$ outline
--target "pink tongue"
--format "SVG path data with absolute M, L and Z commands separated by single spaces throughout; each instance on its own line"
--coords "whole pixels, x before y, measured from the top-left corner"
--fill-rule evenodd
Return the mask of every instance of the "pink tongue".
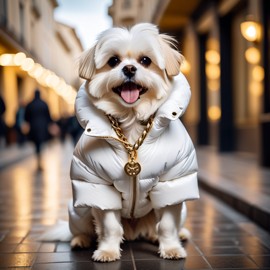
M 121 94 L 122 99 L 127 103 L 131 104 L 137 101 L 139 97 L 139 90 L 137 89 L 122 89 Z

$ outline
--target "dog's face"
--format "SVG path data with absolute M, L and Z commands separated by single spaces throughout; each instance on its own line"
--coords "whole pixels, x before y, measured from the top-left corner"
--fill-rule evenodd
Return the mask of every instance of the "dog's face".
M 170 36 L 159 34 L 156 26 L 146 23 L 136 25 L 129 30 L 121 28 L 113 28 L 105 31 L 101 34 L 93 47 L 84 52 L 80 60 L 79 71 L 79 76 L 89 81 L 88 88 L 89 93 L 95 105 L 106 113 L 119 117 L 123 116 L 132 111 L 139 120 L 145 120 L 149 118 L 166 99 L 171 85 L 171 77 L 178 74 L 183 57 L 173 46 L 174 41 Z

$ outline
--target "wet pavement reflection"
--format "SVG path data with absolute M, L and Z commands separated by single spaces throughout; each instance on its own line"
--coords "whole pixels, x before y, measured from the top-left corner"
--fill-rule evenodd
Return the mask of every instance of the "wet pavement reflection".
M 150 269 L 164 269 L 168 270 L 185 269 L 270 269 L 270 235 L 246 218 L 225 205 L 201 189 L 201 200 L 188 203 L 188 210 L 189 214 L 186 226 L 191 232 L 193 236 L 191 240 L 184 244 L 188 253 L 187 259 L 176 261 L 163 260 L 158 257 L 157 246 L 143 241 L 125 242 L 122 247 L 123 251 L 121 260 L 116 262 L 107 264 L 95 263 L 91 260 L 93 249 L 78 251 L 71 251 L 68 243 L 55 242 L 51 243 L 43 243 L 36 241 L 36 237 L 50 225 L 55 223 L 59 219 L 67 219 L 67 204 L 71 197 L 71 188 L 69 174 L 69 169 L 73 148 L 72 144 L 68 139 L 64 144 L 57 141 L 50 142 L 44 149 L 42 156 L 43 171 L 36 171 L 37 165 L 34 155 L 0 171 L 0 268 L 46 269 L 108 269 L 113 270 L 124 269 L 135 269 L 139 270 Z

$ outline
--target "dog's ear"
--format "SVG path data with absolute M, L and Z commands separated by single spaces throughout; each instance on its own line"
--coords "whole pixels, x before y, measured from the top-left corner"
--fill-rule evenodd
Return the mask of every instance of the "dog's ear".
M 175 45 L 175 39 L 165 34 L 159 34 L 159 37 L 161 46 L 165 59 L 165 67 L 166 71 L 169 76 L 174 76 L 178 75 L 180 71 L 180 67 L 184 59 L 183 55 L 177 51 L 177 49 Z
M 95 64 L 95 50 L 96 46 L 94 44 L 94 46 L 87 50 L 83 52 L 80 58 L 79 59 L 79 76 L 84 79 L 89 80 L 90 80 L 93 75 L 94 74 L 96 69 Z

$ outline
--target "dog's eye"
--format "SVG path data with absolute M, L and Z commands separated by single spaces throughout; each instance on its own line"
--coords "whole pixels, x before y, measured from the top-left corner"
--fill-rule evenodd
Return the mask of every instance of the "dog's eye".
M 152 62 L 150 58 L 146 56 L 142 56 L 144 57 L 141 57 L 139 62 L 144 66 L 146 67 L 150 66 L 150 65 Z
M 111 57 L 108 61 L 108 65 L 113 68 L 113 67 L 117 66 L 120 62 L 120 59 L 116 56 Z

